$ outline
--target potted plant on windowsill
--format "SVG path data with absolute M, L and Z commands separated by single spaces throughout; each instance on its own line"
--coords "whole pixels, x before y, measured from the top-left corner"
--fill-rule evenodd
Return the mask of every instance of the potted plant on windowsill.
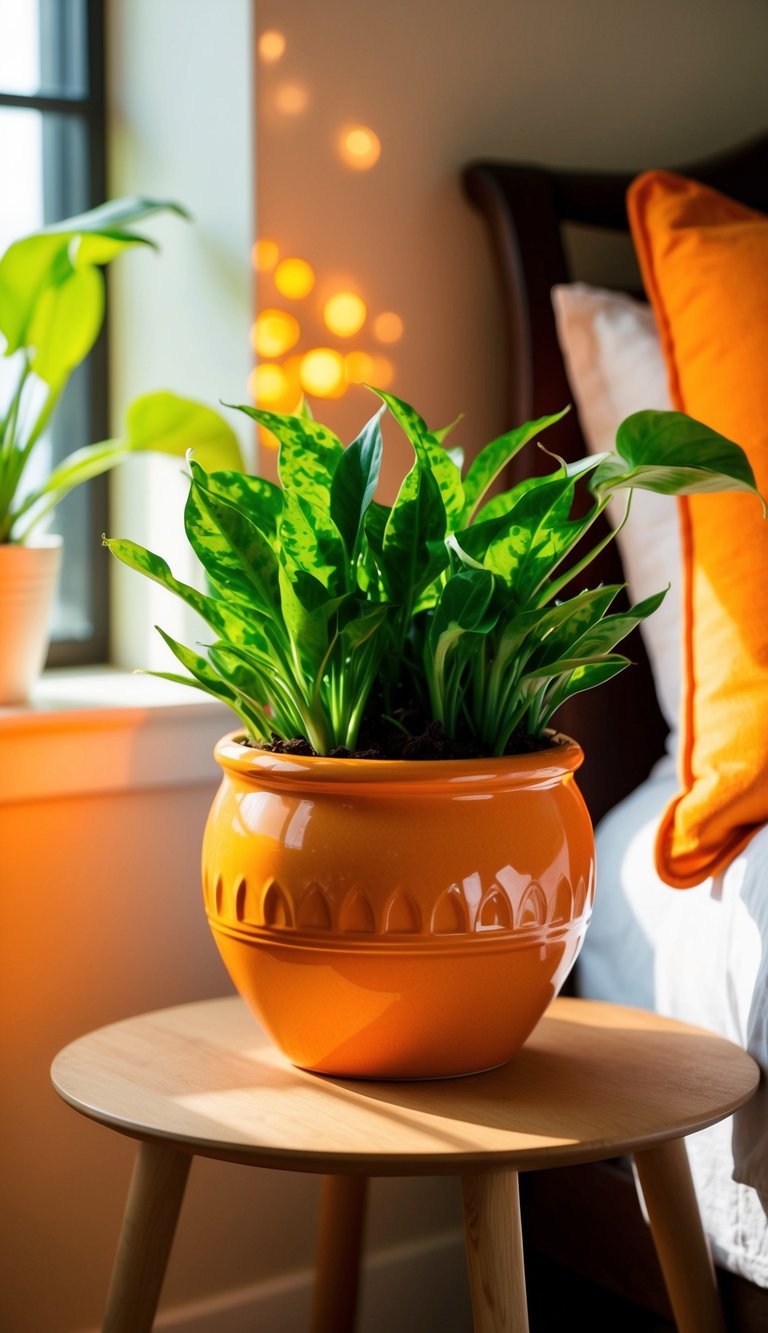
M 3 349 L 0 404 L 0 704 L 23 703 L 41 669 L 47 646 L 47 622 L 61 557 L 62 539 L 44 530 L 52 509 L 76 486 L 116 466 L 129 453 L 147 449 L 183 453 L 191 441 L 180 442 L 176 429 L 185 415 L 178 401 L 162 395 L 138 401 L 128 413 L 124 437 L 81 446 L 55 465 L 41 467 L 47 433 L 69 379 L 93 347 L 103 323 L 105 298 L 101 269 L 130 247 L 155 245 L 153 241 L 132 231 L 133 224 L 163 210 L 186 216 L 178 204 L 136 197 L 116 200 L 15 241 L 0 258 L 0 345 Z M 212 411 L 208 424 L 220 441 L 215 455 L 221 465 L 238 466 L 240 457 L 233 431 Z
M 622 613 L 610 610 L 619 588 L 585 586 L 583 575 L 610 535 L 590 541 L 590 530 L 612 494 L 642 486 L 665 493 L 756 487 L 740 448 L 679 413 L 644 412 L 622 423 L 614 452 L 567 466 L 554 454 L 552 471 L 488 499 L 492 485 L 510 458 L 564 414 L 526 424 L 487 445 L 462 473 L 461 460 L 409 405 L 382 392 L 383 406 L 348 448 L 305 410 L 292 417 L 241 407 L 279 440 L 279 485 L 234 471 L 204 472 L 192 456 L 185 533 L 209 580 L 206 593 L 177 581 L 162 558 L 126 540 L 106 541 L 115 556 L 183 598 L 212 629 L 213 643 L 190 648 L 160 632 L 187 675 L 168 673 L 228 703 L 240 725 L 216 747 L 224 777 L 206 827 L 203 855 L 204 894 L 210 925 L 234 983 L 292 1061 L 319 1072 L 370 1077 L 431 1077 L 466 1073 L 506 1061 L 523 1043 L 575 962 L 589 919 L 594 889 L 594 847 L 590 820 L 573 776 L 583 756 L 577 742 L 550 729 L 559 707 L 571 694 L 603 683 L 629 664 L 615 646 L 661 602 L 663 592 Z M 413 448 L 413 463 L 391 507 L 375 499 L 382 453 L 381 414 L 389 410 Z M 590 502 L 583 516 L 572 517 L 576 485 L 588 487 Z

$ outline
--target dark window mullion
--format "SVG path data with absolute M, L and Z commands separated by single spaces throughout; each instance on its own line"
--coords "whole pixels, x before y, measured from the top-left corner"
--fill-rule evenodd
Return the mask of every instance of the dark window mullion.
M 104 0 L 83 0 L 82 9 L 56 0 L 40 0 L 40 88 L 73 89 L 77 92 L 20 94 L 0 91 L 0 109 L 38 112 L 42 123 L 43 208 L 45 222 L 56 221 L 102 203 L 106 197 Z M 60 592 L 62 604 L 72 608 L 61 621 L 71 637 L 52 643 L 47 665 L 65 666 L 106 660 L 108 653 L 107 563 L 99 540 L 107 525 L 107 479 L 100 476 L 72 493 L 62 504 L 59 521 L 71 554 Z M 77 369 L 53 419 L 54 462 L 82 445 L 107 438 L 109 431 L 106 333 L 104 329 L 85 364 Z
M 57 116 L 44 133 L 44 164 L 46 207 L 54 208 L 59 218 L 102 203 L 106 196 L 105 96 L 104 79 L 104 0 L 87 0 L 86 17 L 87 96 L 70 102 L 65 111 L 69 122 L 74 115 L 85 122 L 87 147 L 86 173 L 78 172 L 71 135 L 67 136 L 65 123 Z M 88 534 L 84 552 L 88 567 L 88 614 L 93 633 L 86 642 L 76 639 L 52 643 L 47 665 L 64 666 L 103 661 L 108 657 L 108 573 L 100 536 L 107 526 L 107 477 L 99 477 L 88 483 Z M 87 402 L 87 439 L 72 436 L 76 418 L 74 395 L 66 395 L 60 406 L 57 430 L 61 453 L 69 453 L 72 447 L 104 439 L 109 435 L 107 385 L 108 364 L 106 326 L 84 365 L 75 373 Z M 46 29 L 41 30 L 43 50 L 48 52 L 49 67 L 41 60 L 41 74 L 55 84 L 65 84 L 77 62 L 71 46 L 62 40 L 63 9 L 56 0 L 41 7 Z M 72 193 L 78 175 L 81 189 L 84 181 L 87 197 L 75 198 Z
M 38 94 L 17 94 L 0 91 L 0 107 L 6 107 L 12 109 L 29 109 L 38 111 L 65 115 L 72 114 L 87 114 L 91 100 L 87 97 L 75 97 L 53 96 Z
M 107 198 L 105 65 L 106 59 L 105 0 L 87 0 L 87 83 L 89 98 L 89 203 L 94 206 Z M 106 474 L 91 481 L 93 527 L 91 574 L 91 608 L 93 635 L 89 648 L 90 662 L 103 662 L 109 658 L 109 641 L 108 561 L 104 559 L 106 553 L 101 544 L 101 537 L 108 527 L 108 478 Z M 105 439 L 110 435 L 108 314 L 99 338 L 89 358 L 90 390 L 90 416 L 93 441 Z M 103 274 L 107 292 L 107 312 L 109 308 L 109 270 Z

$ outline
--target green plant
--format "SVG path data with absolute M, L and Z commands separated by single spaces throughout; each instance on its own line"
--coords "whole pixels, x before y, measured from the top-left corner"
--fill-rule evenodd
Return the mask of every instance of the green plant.
M 0 258 L 0 333 L 12 385 L 6 408 L 0 410 L 0 543 L 24 543 L 53 507 L 75 486 L 114 467 L 127 453 L 150 449 L 183 454 L 191 440 L 180 441 L 172 417 L 178 414 L 178 403 L 167 397 L 165 405 L 172 415 L 163 421 L 163 398 L 139 401 L 129 413 L 124 438 L 84 445 L 50 470 L 43 480 L 26 486 L 29 465 L 73 371 L 89 353 L 102 327 L 105 303 L 104 280 L 100 270 L 129 247 L 155 245 L 153 241 L 130 230 L 132 224 L 164 209 L 185 218 L 185 211 L 173 202 L 137 198 L 116 200 L 15 241 Z M 220 441 L 227 441 L 224 452 L 217 452 L 219 462 L 237 467 L 240 457 L 233 431 L 212 412 Z
M 682 413 L 639 412 L 620 425 L 615 451 L 567 465 L 553 454 L 553 470 L 489 498 L 489 491 L 511 457 L 565 413 L 525 424 L 488 444 L 462 473 L 460 456 L 443 446 L 447 431 L 430 431 L 414 409 L 388 393 L 379 393 L 384 405 L 347 448 L 306 410 L 289 417 L 241 406 L 279 440 L 279 485 L 236 471 L 205 472 L 192 456 L 185 518 L 187 537 L 208 577 L 207 593 L 177 581 L 162 558 L 126 540 L 105 541 L 115 556 L 183 598 L 211 628 L 216 640 L 204 649 L 188 648 L 159 631 L 189 676 L 156 673 L 194 685 L 230 705 L 253 741 L 304 736 L 320 754 L 356 745 L 361 726 L 374 734 L 384 718 L 406 727 L 408 711 L 441 724 L 447 736 L 499 755 L 522 740 L 541 740 L 559 706 L 574 693 L 602 684 L 629 664 L 614 647 L 660 605 L 663 591 L 622 613 L 609 610 L 620 587 L 583 587 L 580 578 L 613 533 L 590 544 L 587 535 L 614 492 L 627 491 L 625 522 L 635 486 L 670 494 L 729 489 L 755 491 L 754 477 L 742 449 Z M 412 445 L 414 461 L 391 508 L 375 500 L 382 455 L 381 415 L 388 408 Z M 573 516 L 576 485 L 587 486 L 591 500 L 584 516 Z

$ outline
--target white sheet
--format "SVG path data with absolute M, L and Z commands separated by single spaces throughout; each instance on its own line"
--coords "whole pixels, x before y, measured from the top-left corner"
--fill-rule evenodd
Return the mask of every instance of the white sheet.
M 722 875 L 690 890 L 675 890 L 661 883 L 653 869 L 653 842 L 660 813 L 677 788 L 673 760 L 667 756 L 642 785 L 603 820 L 597 831 L 597 889 L 594 913 L 578 963 L 578 988 L 582 995 L 651 1009 L 716 1031 L 747 1049 L 760 1064 L 764 1075 L 756 1097 L 735 1116 L 685 1140 L 702 1216 L 717 1263 L 768 1288 L 768 1057 L 768 827 L 764 828 Z

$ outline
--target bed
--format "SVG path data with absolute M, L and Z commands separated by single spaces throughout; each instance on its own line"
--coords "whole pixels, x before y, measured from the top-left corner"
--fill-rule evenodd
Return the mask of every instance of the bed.
M 715 1029 L 746 1047 L 768 1068 L 768 827 L 757 833 L 724 872 L 682 892 L 661 883 L 654 869 L 653 848 L 658 822 L 676 787 L 679 607 L 674 598 L 679 561 L 674 524 L 662 530 L 652 509 L 646 519 L 654 538 L 643 547 L 612 543 L 602 552 L 599 576 L 604 583 L 631 581 L 633 593 L 666 570 L 674 583 L 664 622 L 644 637 L 636 631 L 626 650 L 635 665 L 600 690 L 576 696 L 558 717 L 559 727 L 582 742 L 587 756 L 578 781 L 596 825 L 598 875 L 595 914 L 570 985 L 579 993 L 649 1008 Z M 599 446 L 612 412 L 602 412 L 593 373 L 604 357 L 616 396 L 611 409 L 618 418 L 642 407 L 667 407 L 662 362 L 629 240 L 625 193 L 636 174 L 557 170 L 534 164 L 477 160 L 462 173 L 466 196 L 483 217 L 494 258 L 507 334 L 508 426 L 545 415 L 568 402 L 576 405 L 559 428 L 557 452 L 572 460 Z M 530 1177 L 525 1183 L 526 1234 L 532 1263 L 554 1263 L 667 1318 L 669 1307 L 630 1173 L 623 1161 Z M 730 1330 L 746 1333 L 768 1328 L 768 1100 L 763 1086 L 754 1102 L 736 1117 L 689 1140 L 689 1158 L 720 1281 Z M 768 135 L 715 158 L 675 166 L 671 169 L 764 213 L 768 211 Z M 533 461 L 525 450 L 505 482 L 511 485 Z M 584 1226 L 584 1199 L 589 1198 L 590 1225 Z M 628 1241 L 635 1260 L 627 1265 Z

